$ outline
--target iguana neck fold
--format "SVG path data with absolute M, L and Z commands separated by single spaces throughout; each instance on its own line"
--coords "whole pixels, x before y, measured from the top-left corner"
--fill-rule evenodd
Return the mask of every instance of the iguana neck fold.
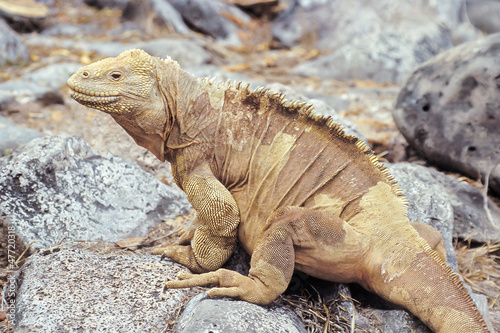
M 222 112 L 225 99 L 225 93 L 226 87 L 212 83 L 206 79 L 198 79 L 187 72 L 181 70 L 178 77 L 177 86 L 178 91 L 176 108 L 170 110 L 173 117 L 173 122 L 170 134 L 166 142 L 166 148 L 172 150 L 184 148 L 192 145 L 213 143 Z

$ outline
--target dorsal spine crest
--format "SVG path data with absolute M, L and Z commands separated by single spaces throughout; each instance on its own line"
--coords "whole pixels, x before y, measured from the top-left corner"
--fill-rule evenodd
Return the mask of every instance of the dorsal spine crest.
M 259 87 L 253 90 L 249 89 L 249 84 L 244 85 L 240 82 L 234 85 L 227 85 L 226 81 L 224 88 L 232 87 L 238 91 L 243 95 L 253 95 L 259 98 L 266 98 L 270 103 L 274 103 L 281 108 L 291 114 L 298 114 L 313 122 L 318 130 L 327 129 L 330 135 L 336 138 L 339 138 L 350 144 L 355 144 L 358 149 L 367 156 L 370 163 L 377 167 L 395 193 L 402 201 L 406 208 L 407 202 L 399 186 L 394 178 L 383 164 L 379 160 L 368 145 L 362 140 L 354 136 L 346 134 L 342 125 L 329 116 L 325 116 L 315 113 L 313 105 L 309 103 L 295 100 L 288 102 L 283 93 L 272 91 L 264 87 Z

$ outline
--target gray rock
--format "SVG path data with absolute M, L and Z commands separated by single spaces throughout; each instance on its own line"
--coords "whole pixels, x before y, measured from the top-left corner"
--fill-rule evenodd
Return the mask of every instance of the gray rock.
M 97 7 L 98 8 L 112 8 L 117 9 L 122 11 L 126 9 L 127 5 L 128 7 L 132 1 L 130 0 L 84 0 L 83 2 L 88 5 Z
M 211 54 L 204 48 L 204 44 L 201 40 L 193 39 L 159 39 L 150 41 L 138 43 L 134 45 L 134 48 L 139 48 L 144 50 L 152 55 L 162 58 L 169 56 L 178 61 L 181 66 L 207 64 L 211 59 Z
M 495 329 L 491 321 L 491 317 L 489 311 L 488 299 L 487 296 L 483 295 L 483 294 L 471 293 L 471 297 L 472 299 L 476 304 L 480 313 L 481 313 L 490 332 L 495 332 Z
M 398 181 L 409 201 L 408 213 L 410 220 L 430 224 L 437 228 L 450 242 L 447 246 L 448 254 L 452 254 L 451 237 L 448 222 L 453 226 L 452 236 L 464 239 L 469 239 L 479 242 L 496 241 L 500 239 L 500 230 L 496 229 L 491 223 L 484 208 L 483 195 L 478 189 L 466 183 L 453 178 L 435 170 L 414 164 L 404 163 L 393 164 L 387 166 Z M 488 208 L 494 223 L 500 221 L 500 208 L 492 201 L 488 199 Z M 451 223 L 449 214 L 450 206 L 452 212 Z
M 273 304 L 266 306 L 261 306 L 243 301 L 238 301 L 227 299 L 213 299 L 207 298 L 206 292 L 192 299 L 187 305 L 184 311 L 179 319 L 175 328 L 177 333 L 185 333 L 196 332 L 205 333 L 232 332 L 236 333 L 255 332 L 290 332 L 306 332 L 305 328 L 293 311 L 284 306 Z
M 136 165 L 112 156 L 104 157 L 99 155 L 79 137 L 62 135 L 45 137 L 32 140 L 21 149 L 0 160 L 0 212 L 4 214 L 15 228 L 18 236 L 26 243 L 35 240 L 34 248 L 50 246 L 61 240 L 98 240 L 115 241 L 125 238 L 145 235 L 148 229 L 164 218 L 173 218 L 190 210 L 190 206 L 183 192 L 165 185 L 153 176 L 146 173 Z
M 179 12 L 166 0 L 150 0 L 142 1 L 120 0 L 84 0 L 88 4 L 100 8 L 114 8 L 122 11 L 122 19 L 140 21 L 139 23 L 143 23 L 148 20 L 148 16 L 154 15 L 155 21 L 181 34 L 188 34 L 190 31 Z
M 500 207 L 495 204 L 491 199 L 488 199 L 487 205 L 490 213 L 492 221 L 489 220 L 488 214 L 484 207 L 484 200 L 483 195 L 480 190 L 464 182 L 445 175 L 433 169 L 429 169 L 434 180 L 442 185 L 445 195 L 453 208 L 454 219 L 453 236 L 463 239 L 468 239 L 479 242 L 485 243 L 489 241 L 494 242 L 500 240 L 500 228 L 498 228 L 500 221 Z
M 53 47 L 57 46 L 87 51 L 94 51 L 103 56 L 109 57 L 113 57 L 118 55 L 124 51 L 135 48 L 140 48 L 145 50 L 153 55 L 164 58 L 168 55 L 179 62 L 181 66 L 195 66 L 208 63 L 211 59 L 211 55 L 204 47 L 204 42 L 199 39 L 190 39 L 162 38 L 141 42 L 131 43 L 109 42 L 95 42 L 77 41 L 70 39 L 66 39 L 54 38 L 46 35 L 43 39 L 38 39 L 28 38 L 28 45 L 42 45 L 46 47 Z
M 168 260 L 160 261 L 159 256 L 143 255 L 119 255 L 115 254 L 99 255 L 80 249 L 55 247 L 41 250 L 30 257 L 18 275 L 15 309 L 14 332 L 161 332 L 167 329 L 168 325 L 176 319 L 178 310 L 186 301 L 192 290 L 181 289 L 162 291 L 165 279 L 175 279 L 178 272 L 188 270 Z
M 23 75 L 23 79 L 30 81 L 49 88 L 58 89 L 66 85 L 67 79 L 83 65 L 76 63 L 57 63 L 48 65 L 37 70 Z
M 9 92 L 11 91 L 1 90 L 0 91 L 0 111 L 3 110 L 7 109 L 10 104 L 14 102 L 15 102 L 15 97 Z
M 156 14 L 156 19 L 164 25 L 171 28 L 177 32 L 182 34 L 186 34 L 190 32 L 190 31 L 186 24 L 185 24 L 181 15 L 167 0 L 150 0 L 149 5 L 151 6 L 151 10 Z
M 496 0 L 466 0 L 466 6 L 467 14 L 472 24 L 478 28 L 482 31 L 486 33 L 491 33 L 500 32 L 500 22 L 498 19 L 500 16 L 500 2 Z
M 500 32 L 480 40 L 463 44 L 430 60 L 415 70 L 399 94 L 393 115 L 398 127 L 409 143 L 431 162 L 443 168 L 461 172 L 474 179 L 488 174 L 500 161 L 500 95 L 498 91 L 500 87 Z M 500 194 L 500 166 L 491 172 L 490 188 Z
M 403 2 L 358 0 L 354 2 L 314 0 L 316 1 L 298 1 L 278 18 L 273 28 L 273 35 L 285 45 L 290 46 L 300 43 L 309 44 L 326 52 L 334 51 L 311 61 L 297 66 L 292 72 L 301 75 L 311 77 L 346 79 L 370 79 L 387 82 L 402 82 L 415 66 L 440 52 L 453 46 L 453 40 L 449 27 L 440 21 L 440 12 L 448 12 L 444 8 L 439 10 L 429 5 Z
M 16 33 L 0 18 L 0 67 L 10 62 L 29 61 L 29 53 L 27 48 L 24 43 Z
M 122 52 L 131 49 L 135 48 L 135 43 L 128 44 L 117 42 L 110 41 L 110 42 L 104 41 L 106 42 L 95 42 L 89 43 L 85 42 L 74 43 L 68 40 L 68 47 L 71 47 L 80 50 L 90 51 L 94 51 L 101 55 L 105 57 L 113 57 L 118 55 Z
M 240 21 L 249 24 L 251 20 L 249 16 L 234 6 L 227 4 L 222 1 L 218 0 L 207 1 L 199 0 L 183 1 L 185 0 L 168 0 L 173 7 L 178 10 L 186 22 L 198 30 L 226 44 L 240 44 L 241 42 L 237 34 L 238 27 L 233 21 L 221 15 L 224 12 L 236 18 Z
M 416 317 L 407 311 L 402 309 L 394 309 L 390 310 L 366 308 L 360 311 L 359 315 L 366 323 L 363 328 L 368 332 L 393 333 L 431 333 L 432 331 Z
M 439 18 L 444 22 L 451 28 L 455 28 L 460 25 L 466 20 L 463 16 L 464 8 L 465 5 L 463 0 L 444 0 L 428 3 L 431 7 L 435 8 Z
M 28 142 L 35 138 L 43 136 L 39 131 L 29 128 L 17 125 L 11 122 L 4 117 L 0 115 L 0 157 L 3 156 L 6 151 L 12 150 L 16 148 L 20 145 Z
M 45 66 L 35 71 L 23 75 L 22 79 L 7 81 L 0 84 L 0 96 L 4 96 L 7 101 L 15 100 L 20 103 L 25 103 L 38 100 L 43 102 L 45 105 L 50 104 L 63 104 L 63 98 L 59 90 L 61 87 L 65 86 L 67 80 L 81 65 L 77 63 L 59 63 Z
M 427 2 L 414 2 L 410 3 L 389 1 L 359 0 L 347 3 L 337 0 L 330 1 L 320 0 L 290 0 L 289 3 L 276 19 L 272 31 L 275 38 L 287 47 L 291 47 L 300 43 L 311 44 L 322 50 L 327 50 L 335 48 L 347 43 L 354 37 L 361 35 L 369 35 L 373 32 L 391 31 L 397 34 L 409 34 L 411 28 L 415 28 L 432 19 L 450 28 L 454 28 L 461 24 L 462 0 L 449 0 L 431 3 Z M 363 8 L 362 12 L 358 8 Z
M 343 79 L 369 79 L 381 82 L 403 82 L 416 66 L 435 55 L 453 46 L 451 36 L 448 30 L 436 24 L 428 24 L 410 30 L 412 31 L 403 35 L 393 32 L 386 32 L 363 35 L 354 38 L 351 43 L 342 45 L 334 52 L 297 66 L 293 69 L 292 73 L 308 77 Z
M 327 95 L 319 94 L 313 92 L 307 91 L 303 91 L 304 95 L 312 100 L 320 100 L 325 103 L 332 109 L 338 111 L 344 110 L 348 110 L 350 105 L 350 103 L 346 96 L 345 98 Z
M 0 84 L 0 93 L 10 100 L 14 100 L 22 104 L 35 101 L 36 100 L 43 99 L 45 95 L 54 93 L 59 94 L 60 93 L 56 90 L 47 86 L 26 80 L 18 79 L 20 80 L 16 80 L 6 81 Z
M 64 36 L 83 39 L 87 36 L 99 33 L 98 28 L 95 24 L 91 23 L 87 24 L 76 24 L 64 22 L 54 22 L 54 24 L 48 27 L 41 32 L 40 35 L 37 35 L 37 39 L 41 39 L 38 37 L 41 35 L 45 37 L 41 40 L 37 40 L 37 42 L 43 42 L 47 36 Z M 31 38 L 27 35 L 28 40 Z

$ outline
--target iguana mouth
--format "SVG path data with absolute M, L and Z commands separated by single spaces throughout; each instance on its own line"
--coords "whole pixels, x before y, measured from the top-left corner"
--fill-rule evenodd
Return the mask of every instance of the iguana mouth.
M 117 95 L 112 95 L 108 93 L 101 93 L 89 91 L 82 92 L 71 89 L 70 96 L 74 99 L 79 102 L 89 103 L 108 104 L 117 101 L 120 97 Z
M 69 95 L 74 99 L 79 102 L 85 103 L 89 103 L 108 104 L 117 101 L 120 97 L 118 91 L 111 91 L 107 92 L 101 91 L 96 91 L 76 86 L 70 81 L 67 82 L 71 90 Z

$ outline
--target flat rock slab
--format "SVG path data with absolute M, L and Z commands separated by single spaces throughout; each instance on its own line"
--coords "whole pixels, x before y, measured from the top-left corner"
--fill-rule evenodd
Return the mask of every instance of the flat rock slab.
M 126 238 L 146 235 L 148 229 L 165 218 L 172 218 L 187 213 L 191 208 L 184 193 L 180 190 L 169 187 L 135 165 L 120 158 L 109 156 L 105 157 L 98 154 L 81 137 L 62 135 L 33 139 L 20 150 L 0 159 L 0 211 L 15 228 L 17 234 L 25 244 L 35 241 L 34 247 L 46 247 L 51 246 L 62 240 L 96 240 L 115 241 Z
M 162 332 L 171 322 L 175 321 L 178 310 L 186 301 L 189 294 L 193 295 L 193 290 L 182 289 L 162 291 L 165 279 L 175 279 L 178 272 L 188 270 L 168 260 L 160 261 L 159 256 L 143 255 L 99 255 L 79 249 L 56 247 L 42 250 L 31 256 L 19 272 L 18 276 L 14 318 L 9 318 L 15 332 L 37 332 L 41 333 L 64 332 Z
M 44 105 L 53 104 L 64 104 L 63 98 L 59 90 L 61 87 L 65 86 L 68 78 L 77 70 L 82 66 L 79 63 L 63 63 L 51 64 L 29 73 L 23 75 L 22 79 L 6 81 L 0 84 L 0 109 L 5 108 L 12 102 L 25 103 L 35 101 L 41 101 Z
M 292 1 L 288 8 L 279 15 L 273 26 L 273 36 L 286 46 L 290 47 L 302 43 L 306 48 L 315 47 L 327 53 L 311 61 L 300 64 L 293 69 L 293 73 L 309 77 L 341 79 L 370 79 L 382 82 L 402 82 L 416 66 L 442 51 L 454 46 L 451 31 L 453 18 L 458 10 L 461 3 L 446 1 L 452 7 L 449 13 L 443 15 L 443 11 L 428 3 L 385 0 L 357 0 L 348 2 L 339 0 L 310 0 L 306 1 Z M 448 26 L 441 20 L 441 16 L 450 17 Z
M 411 146 L 418 150 L 425 158 L 443 168 L 458 171 L 474 179 L 488 174 L 500 161 L 500 34 L 494 34 L 480 40 L 466 43 L 441 54 L 422 65 L 412 74 L 399 94 L 393 115 L 398 127 Z M 495 192 L 500 193 L 500 166 L 491 172 L 490 186 Z
M 293 311 L 284 306 L 273 303 L 267 306 L 261 306 L 243 301 L 237 301 L 229 299 L 211 299 L 207 297 L 206 292 L 197 296 L 190 301 L 176 324 L 176 332 L 181 333 L 189 333 L 193 332 L 208 333 L 221 333 L 225 332 L 238 333 L 244 333 L 248 332 L 261 333 L 273 332 L 278 333 L 305 333 L 306 331 L 302 323 Z
M 30 128 L 19 126 L 14 124 L 4 117 L 0 115 L 0 156 L 4 156 L 4 153 L 16 148 L 20 145 L 28 142 L 35 138 L 41 137 L 44 135 L 36 130 Z

